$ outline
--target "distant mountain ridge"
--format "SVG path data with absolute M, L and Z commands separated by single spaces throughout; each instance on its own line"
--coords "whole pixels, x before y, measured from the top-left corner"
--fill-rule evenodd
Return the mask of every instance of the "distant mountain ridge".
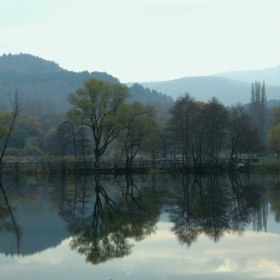
M 68 109 L 70 105 L 67 100 L 68 94 L 83 86 L 83 81 L 87 80 L 91 78 L 95 78 L 112 83 L 120 83 L 118 79 L 104 72 L 92 72 L 84 71 L 79 73 L 66 70 L 60 67 L 57 63 L 50 61 L 28 54 L 6 55 L 0 56 L 0 107 L 5 108 L 9 105 L 9 92 L 13 92 L 14 88 L 18 88 L 20 95 L 24 101 L 34 100 L 38 101 L 47 102 L 57 108 L 58 112 L 62 112 Z M 195 77 L 185 77 L 174 80 L 157 82 L 129 83 L 131 96 L 128 102 L 139 101 L 145 104 L 157 105 L 162 109 L 169 107 L 175 99 L 187 92 L 197 100 L 207 102 L 211 97 L 216 96 L 221 102 L 227 106 L 239 102 L 245 104 L 250 102 L 251 90 L 251 82 L 258 80 L 266 82 L 267 99 L 276 101 L 280 99 L 280 86 L 270 86 L 268 81 L 277 80 L 278 74 L 280 75 L 280 66 L 274 68 L 245 72 L 238 72 L 220 73 L 219 75 Z M 269 73 L 272 73 L 270 78 Z
M 267 85 L 276 86 L 280 86 L 280 65 L 278 66 L 268 68 L 255 70 L 241 71 L 233 71 L 221 73 L 219 73 L 213 76 L 217 76 L 229 78 L 241 81 L 250 83 L 256 80 L 261 81 L 265 81 Z
M 174 80 L 160 82 L 140 83 L 143 86 L 163 93 L 171 96 L 176 99 L 181 96 L 187 92 L 197 100 L 207 102 L 210 98 L 214 96 L 218 98 L 223 104 L 227 106 L 239 102 L 245 104 L 250 102 L 251 92 L 251 83 L 244 82 L 236 80 L 229 78 L 217 76 L 201 76 L 199 77 L 187 77 Z M 266 85 L 267 99 L 280 99 L 280 87 L 276 86 L 272 86 Z

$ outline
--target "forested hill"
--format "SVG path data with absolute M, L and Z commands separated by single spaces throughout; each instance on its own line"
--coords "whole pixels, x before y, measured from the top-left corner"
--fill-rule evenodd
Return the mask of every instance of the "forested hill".
M 50 103 L 62 110 L 66 109 L 69 105 L 67 99 L 68 94 L 83 86 L 83 81 L 87 80 L 91 78 L 95 78 L 112 83 L 119 83 L 118 79 L 106 73 L 100 72 L 88 72 L 86 71 L 78 73 L 66 70 L 62 68 L 54 62 L 45 60 L 44 59 L 27 54 L 10 55 L 4 55 L 0 57 L 0 101 L 1 107 L 7 107 L 9 100 L 9 91 L 13 92 L 15 88 L 17 88 L 22 100 L 26 101 L 31 100 L 42 101 Z
M 11 83 L 12 80 L 14 83 L 31 82 L 44 83 L 65 81 L 72 85 L 79 84 L 85 80 L 93 77 L 102 80 L 112 83 L 119 83 L 118 79 L 106 73 L 102 72 L 92 72 L 84 71 L 79 73 L 66 70 L 62 68 L 56 63 L 52 61 L 48 61 L 38 57 L 33 56 L 29 54 L 8 55 L 0 56 L 0 65 L 1 85 L 7 85 Z
M 68 94 L 83 86 L 83 82 L 91 78 L 95 78 L 112 83 L 120 83 L 118 79 L 104 72 L 88 72 L 86 71 L 78 73 L 66 70 L 60 67 L 57 63 L 27 54 L 9 55 L 0 56 L 0 108 L 6 108 L 9 104 L 9 92 L 13 92 L 17 88 L 19 92 L 20 96 L 25 104 L 32 100 L 32 106 L 26 106 L 30 112 L 35 104 L 46 105 L 47 107 L 51 106 L 55 108 L 57 112 L 62 112 L 69 108 L 70 105 L 67 100 Z M 158 92 L 154 90 L 153 91 L 136 84 L 130 87 L 130 95 L 129 102 L 138 101 L 144 104 L 149 104 L 155 106 L 160 110 L 164 108 L 170 108 L 173 102 L 172 98 Z
M 155 90 L 150 90 L 149 88 L 145 88 L 141 85 L 137 83 L 135 83 L 130 87 L 131 101 L 140 101 L 145 104 L 161 102 L 164 103 L 168 103 L 173 102 L 173 101 L 172 97 L 165 94 L 160 93 Z

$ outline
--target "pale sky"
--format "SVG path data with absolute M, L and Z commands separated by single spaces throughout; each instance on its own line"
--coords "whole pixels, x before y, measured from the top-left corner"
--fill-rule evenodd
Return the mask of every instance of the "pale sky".
M 58 63 L 62 68 L 73 71 L 98 71 L 105 72 L 119 78 L 121 82 L 160 81 L 190 76 L 206 75 L 226 71 L 260 69 L 280 65 L 280 0 L 140 0 L 0 0 L 0 55 L 10 53 L 14 54 L 27 53 Z

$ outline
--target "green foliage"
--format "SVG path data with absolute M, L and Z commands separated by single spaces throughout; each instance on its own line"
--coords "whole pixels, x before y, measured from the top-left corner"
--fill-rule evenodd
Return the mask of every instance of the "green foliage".
M 38 139 L 35 137 L 30 137 L 26 139 L 26 143 L 24 148 L 23 151 L 23 155 L 27 155 L 38 156 L 42 155 L 42 152 L 39 146 Z
M 159 141 L 159 129 L 154 117 L 153 112 L 149 107 L 145 106 L 138 102 L 133 102 L 135 103 L 123 105 L 117 117 L 119 124 L 120 128 L 120 132 L 118 138 L 118 142 L 120 143 L 121 147 L 125 154 L 126 158 L 126 167 L 132 167 L 133 159 L 139 151 L 146 152 L 154 155 L 155 151 L 158 147 Z
M 14 148 L 7 148 L 5 154 L 7 156 L 20 156 L 22 153 L 22 149 Z
M 280 153 L 280 123 L 279 123 L 271 129 L 267 137 L 266 143 L 270 150 L 272 150 L 277 155 L 277 159 L 279 159 Z
M 27 156 L 28 155 L 37 156 L 41 156 L 42 154 L 42 152 L 40 148 L 36 146 L 32 146 L 31 144 L 29 145 L 27 145 L 23 150 L 23 155 Z
M 156 91 L 157 90 L 151 90 L 148 88 L 144 88 L 142 85 L 135 83 L 129 89 L 130 96 L 127 100 L 128 103 L 139 102 L 146 106 L 148 105 L 152 106 L 156 109 L 158 117 L 165 116 L 169 114 L 169 111 L 173 104 L 173 98 L 169 96 Z
M 0 115 L 0 138 L 2 138 L 6 136 L 7 135 L 9 131 L 9 127 L 12 120 L 13 114 L 12 112 L 1 112 Z
M 73 156 L 69 156 L 71 157 L 67 157 L 66 162 L 66 168 L 69 169 L 73 168 L 74 166 L 75 161 L 75 157 Z
M 98 162 L 100 157 L 104 154 L 109 144 L 118 136 L 119 130 L 119 126 L 116 117 L 118 112 L 128 95 L 128 89 L 126 86 L 118 84 L 112 84 L 96 79 L 91 79 L 84 82 L 84 88 L 80 88 L 76 92 L 69 95 L 69 102 L 75 107 L 68 112 L 68 117 L 70 121 L 78 120 L 79 124 L 89 127 L 91 129 L 94 141 L 95 155 L 96 161 Z

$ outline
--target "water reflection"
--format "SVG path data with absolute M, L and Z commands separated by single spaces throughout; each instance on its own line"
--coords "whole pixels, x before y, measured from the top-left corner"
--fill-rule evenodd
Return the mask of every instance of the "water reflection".
M 230 174 L 227 178 L 215 176 L 182 176 L 181 188 L 177 188 L 177 192 L 174 195 L 176 199 L 169 211 L 170 215 L 170 219 L 174 224 L 172 231 L 177 235 L 180 242 L 189 246 L 193 243 L 197 241 L 198 236 L 205 235 L 215 242 L 217 242 L 227 233 L 236 233 L 240 235 L 244 232 L 250 223 L 253 223 L 254 227 L 257 231 L 266 229 L 268 211 L 268 207 L 265 195 L 265 188 L 256 183 L 249 183 L 245 185 L 242 182 L 239 174 Z
M 272 211 L 274 212 L 275 216 L 275 221 L 279 223 L 280 223 L 280 178 L 277 177 L 272 185 L 268 190 L 267 194 L 269 203 L 270 203 Z
M 132 176 L 126 176 L 126 185 L 120 185 L 121 192 L 114 196 L 107 193 L 106 189 L 101 185 L 100 178 L 96 178 L 95 187 L 95 200 L 93 203 L 93 210 L 87 213 L 87 216 L 77 217 L 70 223 L 69 230 L 74 236 L 71 242 L 71 248 L 86 256 L 86 260 L 94 264 L 106 261 L 113 258 L 119 258 L 130 254 L 132 245 L 130 238 L 138 241 L 155 232 L 155 228 L 160 212 L 160 203 L 157 195 L 151 188 L 143 188 L 139 190 L 133 180 Z
M 14 236 L 14 242 L 10 245 L 13 247 L 15 243 L 15 245 L 17 253 L 19 254 L 20 250 L 21 236 L 21 231 L 17 223 L 13 213 L 14 209 L 13 208 L 10 204 L 4 188 L 3 187 L 2 178 L 0 175 L 0 233 L 6 232 L 8 233 L 12 233 Z
M 280 184 L 278 180 L 270 179 L 266 181 L 256 176 L 248 177 L 237 174 L 231 174 L 227 176 L 207 176 L 189 175 L 177 176 L 157 175 L 141 177 L 137 176 L 124 176 L 116 178 L 104 176 L 59 177 L 54 175 L 48 178 L 22 177 L 17 179 L 6 177 L 0 181 L 0 236 L 1 252 L 8 254 L 30 255 L 56 246 L 71 236 L 70 248 L 84 256 L 86 261 L 93 264 L 103 263 L 109 260 L 131 255 L 135 243 L 157 233 L 157 224 L 162 213 L 168 213 L 168 217 L 173 226 L 171 230 L 176 236 L 180 243 L 190 246 L 196 242 L 200 236 L 206 236 L 215 242 L 220 241 L 228 233 L 242 235 L 250 226 L 256 231 L 267 231 L 267 225 L 269 202 L 275 215 L 275 219 L 278 223 L 280 219 Z

